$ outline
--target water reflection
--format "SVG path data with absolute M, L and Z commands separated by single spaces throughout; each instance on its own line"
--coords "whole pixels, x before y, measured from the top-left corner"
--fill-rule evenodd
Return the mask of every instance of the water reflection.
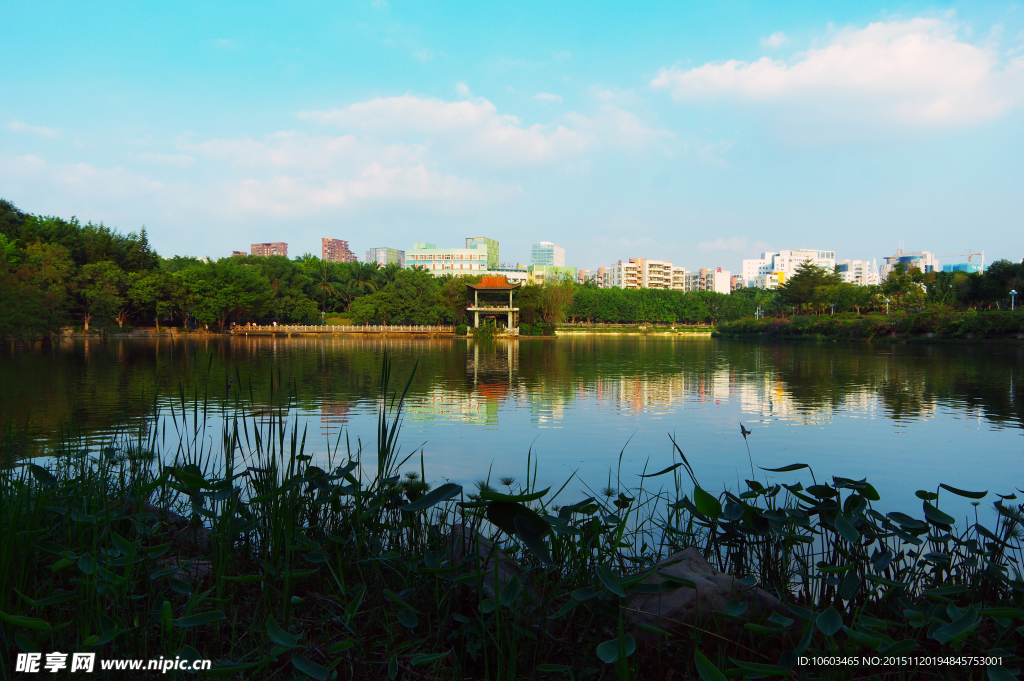
M 375 413 L 381 358 L 386 351 L 394 359 L 396 379 L 402 383 L 415 366 L 407 403 L 409 421 L 428 429 L 431 423 L 463 423 L 495 429 L 521 426 L 510 415 L 524 412 L 535 428 L 562 428 L 568 413 L 586 414 L 587 427 L 600 433 L 611 413 L 628 419 L 672 417 L 693 409 L 707 416 L 728 403 L 751 421 L 820 427 L 839 417 L 904 423 L 940 418 L 996 429 L 1023 425 L 1020 374 L 1024 361 L 1024 346 L 952 346 L 801 344 L 776 345 L 684 339 L 573 336 L 559 339 L 480 343 L 465 339 L 265 337 L 93 341 L 75 341 L 48 348 L 8 348 L 0 359 L 0 408 L 6 419 L 37 441 L 53 441 L 70 426 L 95 435 L 145 419 L 155 406 L 191 409 L 193 404 L 230 405 L 239 400 L 266 416 L 284 400 L 298 413 L 318 418 L 321 435 L 336 435 L 356 419 Z

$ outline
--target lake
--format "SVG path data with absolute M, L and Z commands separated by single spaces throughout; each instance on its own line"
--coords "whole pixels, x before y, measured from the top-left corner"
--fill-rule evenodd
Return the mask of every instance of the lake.
M 290 394 L 289 424 L 307 428 L 307 451 L 322 453 L 343 433 L 373 449 L 381 360 L 385 352 L 394 360 L 394 384 L 403 385 L 415 365 L 401 437 L 404 453 L 423 450 L 428 480 L 472 483 L 489 475 L 525 478 L 527 455 L 531 448 L 543 486 L 559 486 L 576 471 L 571 493 L 601 490 L 617 470 L 626 484 L 635 485 L 642 470 L 658 471 L 675 462 L 668 433 L 674 433 L 704 487 L 744 489 L 753 463 L 758 481 L 808 480 L 807 472 L 775 475 L 757 469 L 809 463 L 819 479 L 833 475 L 870 480 L 882 494 L 885 510 L 918 506 L 912 492 L 946 483 L 966 489 L 1011 493 L 1024 469 L 1024 348 L 1020 344 L 988 345 L 847 344 L 802 342 L 777 344 L 679 336 L 571 335 L 558 338 L 485 343 L 453 338 L 224 338 L 76 340 L 34 349 L 8 347 L 0 357 L 0 415 L 33 442 L 26 454 L 40 454 L 71 426 L 94 442 L 152 415 L 154 403 L 166 415 L 172 406 L 231 404 L 237 395 L 260 408 Z M 751 429 L 749 456 L 739 424 Z

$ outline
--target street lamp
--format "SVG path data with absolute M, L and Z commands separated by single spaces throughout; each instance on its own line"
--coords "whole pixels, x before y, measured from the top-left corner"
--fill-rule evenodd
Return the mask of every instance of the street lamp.
M 321 314 L 322 326 L 325 326 L 325 311 L 322 311 Z
M 889 312 L 889 307 L 890 299 L 888 298 L 885 299 L 886 307 L 886 313 L 888 316 Z
M 830 303 L 831 309 L 830 317 L 834 315 L 834 303 Z
M 1011 299 L 1011 311 L 1015 311 L 1015 296 L 1017 295 L 1017 291 L 1016 290 L 1012 290 L 1010 291 Z

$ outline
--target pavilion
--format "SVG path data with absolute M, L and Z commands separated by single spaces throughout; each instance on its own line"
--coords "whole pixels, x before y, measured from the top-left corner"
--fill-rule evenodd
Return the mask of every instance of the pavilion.
M 479 284 L 467 284 L 467 289 L 474 290 L 474 303 L 466 309 L 474 314 L 474 327 L 479 327 L 481 315 L 498 319 L 502 317 L 507 317 L 507 329 L 518 329 L 519 315 L 519 307 L 512 307 L 512 292 L 520 289 L 520 285 L 510 285 L 504 276 L 492 277 L 484 276 Z M 481 302 L 481 294 L 492 299 Z M 501 294 L 502 299 L 498 301 L 493 301 L 497 294 Z M 508 302 L 504 303 L 504 293 L 508 293 Z

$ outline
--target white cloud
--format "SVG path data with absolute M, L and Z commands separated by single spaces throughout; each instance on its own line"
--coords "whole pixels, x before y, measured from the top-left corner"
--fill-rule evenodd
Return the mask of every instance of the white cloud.
M 536 100 L 547 102 L 557 103 L 561 103 L 563 99 L 560 95 L 549 93 L 542 93 L 535 94 L 533 98 Z
M 829 119 L 894 121 L 904 124 L 959 124 L 995 118 L 1024 102 L 1024 58 L 1013 59 L 1002 69 L 994 51 L 961 41 L 949 21 L 919 18 L 902 22 L 874 23 L 863 29 L 840 30 L 828 45 L 796 54 L 791 62 L 764 58 L 752 63 L 733 60 L 686 69 L 677 66 L 661 70 L 651 82 L 653 88 L 669 89 L 676 100 L 719 98 L 798 105 L 800 110 L 820 114 Z
M 455 89 L 457 94 L 463 97 L 468 97 L 470 94 L 470 90 L 467 84 L 463 82 L 456 83 Z
M 737 251 L 744 250 L 749 242 L 749 238 L 745 236 L 734 236 L 726 238 L 719 237 L 712 241 L 700 242 L 697 247 L 702 250 L 724 250 Z
M 422 48 L 413 53 L 413 56 L 422 61 L 427 62 L 433 59 L 434 55 L 433 49 L 426 48 Z
M 372 0 L 371 6 L 376 9 L 390 9 L 390 3 L 385 0 Z
M 452 153 L 465 157 L 473 157 L 497 165 L 544 162 L 561 159 L 585 149 L 589 142 L 583 135 L 562 125 L 542 125 L 524 126 L 517 117 L 499 114 L 494 104 L 482 98 L 451 102 L 433 98 L 421 98 L 411 94 L 397 97 L 378 98 L 330 111 L 299 112 L 300 118 L 383 135 L 426 135 L 445 138 L 445 147 Z
M 762 46 L 774 48 L 789 42 L 788 39 L 782 31 L 771 34 L 770 36 L 761 38 L 760 42 Z
M 560 61 L 565 60 L 571 58 L 571 51 L 565 50 L 553 54 L 554 59 Z
M 55 138 L 59 135 L 58 131 L 42 126 L 31 126 L 21 121 L 13 120 L 8 124 L 7 128 L 14 132 L 28 132 L 50 138 Z
M 608 146 L 623 149 L 637 149 L 649 147 L 656 147 L 665 152 L 672 152 L 671 144 L 676 138 L 676 133 L 666 130 L 661 130 L 648 127 L 633 113 L 610 104 L 600 105 L 598 115 L 590 118 L 573 113 L 566 115 L 567 120 L 573 122 L 579 130 L 598 143 Z
M 166 165 L 173 165 L 183 167 L 187 166 L 193 163 L 195 159 L 191 156 L 184 154 L 169 155 L 158 153 L 147 153 L 138 155 L 138 159 Z

